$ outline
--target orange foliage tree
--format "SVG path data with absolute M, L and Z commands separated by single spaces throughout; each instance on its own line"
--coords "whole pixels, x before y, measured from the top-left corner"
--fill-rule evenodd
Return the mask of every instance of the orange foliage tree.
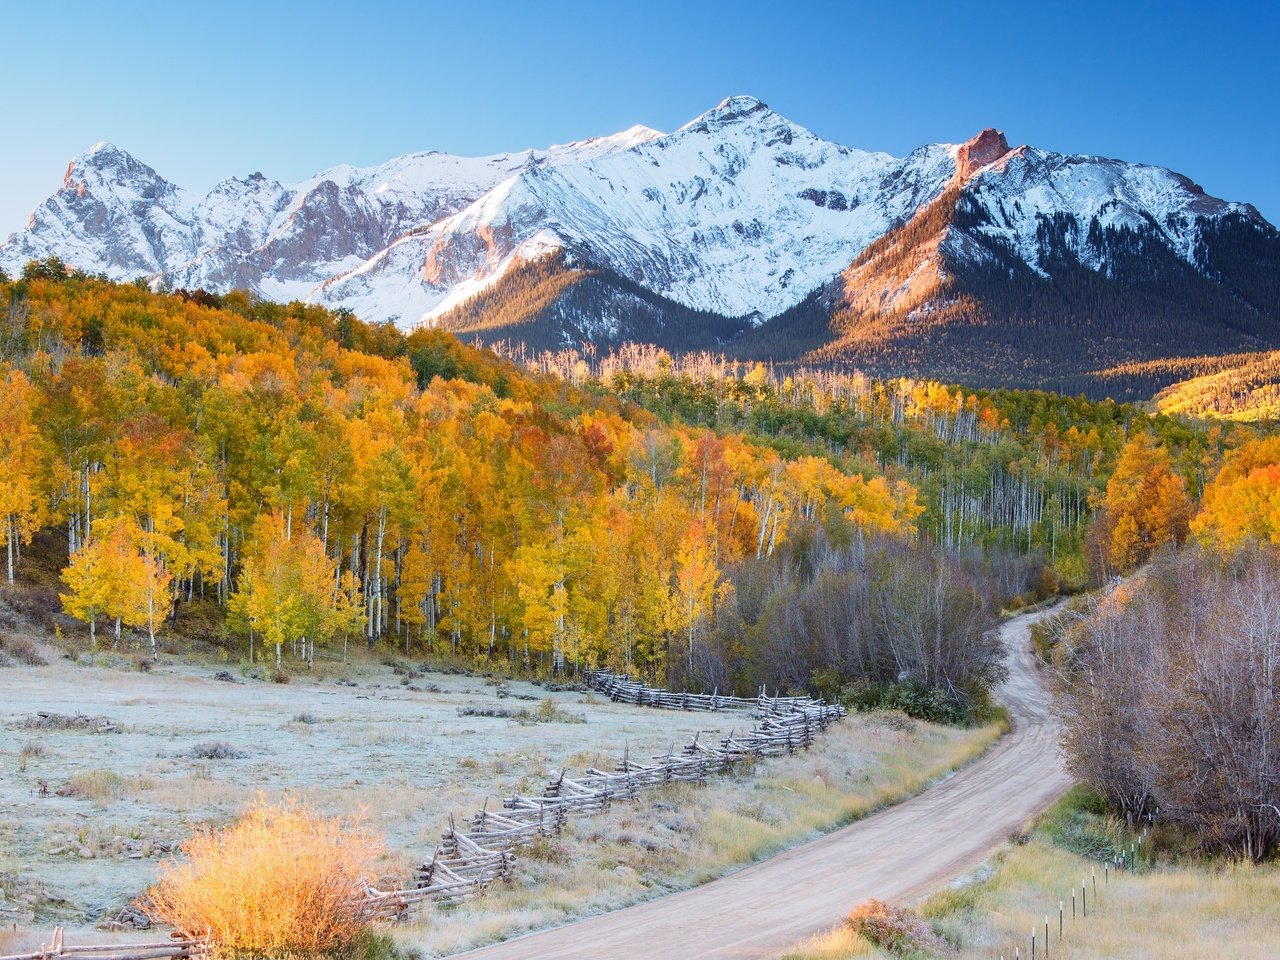
M 39 320 L 5 338 L 0 401 L 0 520 L 11 555 L 40 527 L 66 530 L 65 608 L 95 629 L 100 617 L 155 631 L 200 598 L 229 612 L 242 637 L 283 650 L 360 630 L 371 647 L 380 643 L 554 669 L 596 664 L 662 676 L 671 658 L 687 663 L 717 617 L 732 569 L 770 556 L 818 526 L 912 536 L 922 505 L 915 487 L 833 447 L 823 456 L 791 454 L 740 432 L 661 422 L 645 410 L 548 375 L 532 374 L 433 330 L 406 335 L 303 304 L 269 304 L 242 293 L 161 295 L 61 271 L 41 270 L 18 283 L 0 283 L 0 294 Z M 1000 429 L 1000 420 L 970 394 L 938 388 L 904 397 L 913 417 L 982 433 Z M 748 403 L 763 402 L 770 389 L 762 366 L 731 387 Z M 886 417 L 902 413 L 881 396 Z
M 8 583 L 14 583 L 16 565 L 21 547 L 29 542 L 40 523 L 43 512 L 37 473 L 40 462 L 38 454 L 38 433 L 33 417 L 34 387 L 21 370 L 5 370 L 0 366 L 0 453 L 0 536 L 6 549 Z
M 1162 547 L 1180 545 L 1186 538 L 1193 507 L 1183 479 L 1173 468 L 1169 452 L 1150 435 L 1142 432 L 1127 443 L 1108 482 L 1090 531 L 1090 559 L 1097 575 L 1103 576 L 1132 570 L 1146 561 Z
M 1247 441 L 1229 457 L 1216 477 L 1206 487 L 1200 512 L 1192 522 L 1192 532 L 1204 543 L 1232 550 L 1252 542 L 1280 544 L 1280 436 Z

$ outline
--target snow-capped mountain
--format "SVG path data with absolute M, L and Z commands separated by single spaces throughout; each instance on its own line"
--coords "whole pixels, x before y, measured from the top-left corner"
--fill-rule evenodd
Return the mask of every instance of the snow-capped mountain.
M 1067 251 L 1085 267 L 1104 272 L 1109 268 L 1099 236 L 1108 231 L 1147 233 L 1186 263 L 1196 266 L 1196 248 L 1206 223 L 1232 214 L 1263 223 L 1261 216 L 1251 205 L 1221 201 L 1209 196 L 1188 178 L 1163 168 L 1096 157 L 1065 155 L 1023 146 L 1010 150 L 1002 134 L 989 129 L 965 147 L 978 150 L 979 163 L 969 160 L 970 170 L 959 169 L 957 176 L 967 181 L 967 202 L 976 219 L 982 211 L 976 231 L 1007 248 L 1040 275 L 1046 276 L 1045 223 L 1069 218 L 1086 230 L 1067 230 L 1060 253 Z M 965 250 L 957 246 L 953 253 L 965 257 Z
M 70 163 L 62 189 L 34 212 L 27 226 L 0 245 L 0 267 L 16 273 L 26 261 L 54 254 L 85 270 L 176 287 L 246 288 L 270 299 L 306 299 L 409 328 L 423 323 L 543 346 L 640 338 L 777 359 L 850 359 L 886 369 L 907 368 L 931 351 L 929 338 L 972 341 L 979 360 L 1020 363 L 1014 329 L 1051 329 L 1077 345 L 1078 367 L 1120 362 L 1154 338 L 1165 356 L 1186 349 L 1242 349 L 1280 341 L 1280 305 L 1270 277 L 1280 265 L 1280 236 L 1250 205 L 1215 200 L 1182 175 L 1158 167 L 1008 145 L 1002 133 L 987 129 L 966 143 L 926 145 L 901 159 L 826 142 L 750 97 L 732 97 L 669 135 L 643 127 L 559 147 L 477 159 L 421 152 L 370 168 L 336 167 L 290 187 L 258 175 L 224 181 L 203 197 L 178 188 L 129 155 L 104 142 Z M 1176 319 L 1195 302 L 1188 335 Z
M 1280 341 L 1280 292 L 1273 280 L 1280 268 L 1280 235 L 1252 206 L 1213 199 L 1189 179 L 1165 169 L 1096 157 L 1068 156 L 1022 146 L 1011 150 L 1000 132 L 988 130 L 953 150 L 957 166 L 951 183 L 932 201 L 863 250 L 839 277 L 793 311 L 774 319 L 758 341 L 776 342 L 821 322 L 824 334 L 806 355 L 810 361 L 848 360 L 887 373 L 923 367 L 936 376 L 992 384 L 1030 384 L 1096 393 L 1128 380 L 1123 368 L 1135 361 L 1261 349 Z
M 860 250 L 941 190 L 955 166 L 945 147 L 925 147 L 904 160 L 825 142 L 749 97 L 734 97 L 673 133 L 587 162 L 525 169 L 447 220 L 405 238 L 359 268 L 326 284 L 319 298 L 330 305 L 352 305 L 363 315 L 377 314 L 380 304 L 395 303 L 402 323 L 429 322 L 504 274 L 512 265 L 562 249 L 635 280 L 649 290 L 691 308 L 731 316 L 773 317 L 841 271 Z
M 32 259 L 55 255 L 83 269 L 121 280 L 142 276 L 175 287 L 199 287 L 219 291 L 243 287 L 270 299 L 305 298 L 327 279 L 355 268 L 405 234 L 446 218 L 522 170 L 588 161 L 658 136 L 658 132 L 637 126 L 618 134 L 549 148 L 467 159 L 438 152 L 411 154 L 374 167 L 338 166 L 289 187 L 258 174 L 221 181 L 203 198 L 168 182 L 152 169 L 110 143 L 100 142 L 68 165 L 62 188 L 33 212 L 26 227 L 0 245 L 0 265 L 13 272 Z

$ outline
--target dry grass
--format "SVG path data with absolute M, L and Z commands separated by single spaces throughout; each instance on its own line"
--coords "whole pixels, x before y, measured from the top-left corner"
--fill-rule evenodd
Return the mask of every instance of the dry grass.
M 943 893 L 941 904 L 926 903 L 923 908 L 945 933 L 963 942 L 962 958 L 1012 955 L 1016 946 L 1027 954 L 1031 928 L 1043 929 L 1045 913 L 1051 913 L 1051 953 L 1065 960 L 1099 960 L 1103 958 L 1230 957 L 1234 960 L 1261 960 L 1278 956 L 1280 941 L 1275 924 L 1280 912 L 1280 868 L 1276 865 L 1187 866 L 1159 868 L 1150 873 L 1124 874 L 1105 884 L 1100 876 L 1097 899 L 1090 903 L 1089 917 L 1071 921 L 1069 889 L 1089 877 L 1092 861 L 1036 840 L 1024 846 L 1011 848 L 1001 860 L 993 876 L 967 896 L 956 897 Z M 1067 899 L 1065 939 L 1057 941 L 1056 912 L 1059 899 Z
M 430 693 L 404 688 L 392 669 L 377 663 L 327 664 L 283 687 L 263 681 L 219 682 L 220 663 L 195 665 L 166 658 L 148 674 L 137 673 L 125 659 L 75 662 L 0 673 L 0 831 L 0 847 L 16 868 L 31 869 L 56 853 L 57 882 L 67 905 L 41 915 L 69 923 L 68 931 L 117 910 L 155 881 L 157 860 L 190 823 L 226 825 L 242 814 L 259 788 L 273 801 L 295 795 L 326 816 L 348 816 L 371 802 L 370 825 L 406 863 L 420 863 L 435 847 L 450 815 L 464 816 L 513 792 L 539 795 L 553 769 L 611 765 L 626 749 L 638 759 L 685 744 L 697 731 L 708 741 L 751 724 L 746 716 L 641 709 L 511 680 L 506 699 L 480 677 L 432 673 Z M 961 730 L 861 714 L 837 725 L 808 753 L 761 763 L 754 776 L 722 777 L 706 788 L 676 788 L 582 821 L 541 850 L 520 854 L 517 881 L 492 892 L 484 903 L 426 916 L 396 935 L 424 953 L 443 953 L 686 888 L 848 822 L 909 793 L 987 748 L 997 729 Z M 587 724 L 458 717 L 458 708 L 499 703 L 538 712 L 549 698 L 561 713 L 586 716 Z M 38 795 L 42 781 L 55 788 L 97 770 L 111 770 L 125 781 L 118 789 L 103 779 L 96 810 L 87 799 Z M 196 760 L 193 748 L 223 741 L 249 754 L 240 760 Z M 42 718 L 27 732 L 36 712 L 63 703 L 69 687 L 76 691 L 74 707 L 94 716 Z M 48 752 L 18 773 L 23 744 L 38 739 Z M 101 725 L 116 731 L 107 736 L 87 736 Z
M 0 665 L 18 664 L 28 666 L 46 666 L 48 662 L 41 653 L 36 643 L 32 639 L 26 637 L 4 634 L 0 634 Z
M 91 770 L 73 775 L 64 787 L 58 789 L 58 795 L 86 799 L 98 806 L 104 806 L 125 794 L 126 780 L 112 770 Z
M 633 806 L 618 806 L 606 814 L 580 820 L 535 855 L 522 850 L 518 883 L 493 889 L 483 901 L 433 915 L 392 933 L 404 947 L 437 957 L 694 886 L 840 827 L 921 790 L 933 781 L 982 754 L 1003 732 L 999 724 L 965 731 L 893 717 L 855 716 L 831 728 L 810 753 L 765 761 L 738 775 L 718 779 L 706 788 L 680 784 L 654 793 Z
M 20 751 L 17 770 L 21 773 L 26 772 L 28 764 L 32 759 L 46 756 L 47 752 L 44 745 L 32 742 L 24 744 Z
M 359 908 L 365 879 L 370 877 L 381 844 L 359 824 L 345 824 L 338 818 L 322 818 L 296 802 L 270 806 L 261 801 L 238 822 L 225 830 L 202 830 L 182 846 L 183 860 L 162 863 L 159 880 L 149 893 L 147 906 L 153 915 L 183 932 L 209 931 L 221 950 L 271 956 L 329 951 L 350 944 L 365 926 Z
M 848 925 L 842 923 L 829 932 L 814 937 L 798 946 L 784 955 L 782 960 L 845 960 L 849 958 L 864 957 L 883 958 L 887 954 L 875 946 Z
M 1072 843 L 1080 840 L 1079 824 L 1066 802 L 1049 814 L 1028 842 L 1009 846 L 995 856 L 981 878 L 970 878 L 926 898 L 918 910 L 957 950 L 959 960 L 986 960 L 999 956 L 1030 955 L 1030 931 L 1036 928 L 1041 951 L 1046 914 L 1050 917 L 1050 956 L 1064 960 L 1098 960 L 1121 957 L 1131 960 L 1161 960 L 1174 957 L 1230 957 L 1234 960 L 1271 960 L 1280 954 L 1276 917 L 1280 915 L 1280 863 L 1260 865 L 1187 862 L 1148 864 L 1136 873 L 1112 875 L 1108 882 L 1098 867 L 1097 896 L 1093 896 L 1091 871 L 1098 861 L 1055 845 L 1052 838 Z M 893 957 L 842 925 L 799 946 L 786 955 L 786 960 L 840 960 L 847 957 Z M 1088 882 L 1089 915 L 1071 919 L 1071 891 Z M 1065 937 L 1058 938 L 1058 901 L 1065 902 Z M 1099 823 L 1090 825 L 1107 834 L 1113 831 Z

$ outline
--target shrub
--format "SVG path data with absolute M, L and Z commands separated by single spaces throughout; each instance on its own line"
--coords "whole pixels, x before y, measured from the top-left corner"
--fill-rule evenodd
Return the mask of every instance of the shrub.
M 28 638 L 10 635 L 6 636 L 0 635 L 0 649 L 10 658 L 20 664 L 30 666 L 42 666 L 47 665 L 47 661 L 40 653 L 35 643 Z
M 153 916 L 184 932 L 208 930 L 220 950 L 275 956 L 329 951 L 350 946 L 367 925 L 362 908 L 366 879 L 382 846 L 359 822 L 345 824 L 338 818 L 323 818 L 295 801 L 271 806 L 260 800 L 241 820 L 224 830 L 203 829 L 182 845 L 182 860 L 161 863 L 159 882 L 148 892 L 147 910 Z
M 911 680 L 905 680 L 882 685 L 859 681 L 844 687 L 838 699 L 847 708 L 858 711 L 899 710 L 914 719 L 950 725 L 964 725 L 980 713 L 985 697 L 980 690 L 966 700 L 962 695 L 934 687 L 929 687 Z
M 500 718 L 516 720 L 519 724 L 558 723 L 566 723 L 577 724 L 586 723 L 586 717 L 559 709 L 553 698 L 548 697 L 541 701 L 536 711 L 523 708 L 516 710 L 502 706 L 469 706 L 457 708 L 459 716 Z
M 46 753 L 45 747 L 38 743 L 27 743 L 21 748 L 19 759 L 18 768 L 19 772 L 25 772 L 30 759 L 40 757 L 44 757 Z
M 219 741 L 199 743 L 192 748 L 191 756 L 196 759 L 214 760 L 233 759 L 241 759 L 247 756 L 246 753 L 225 742 Z
M 1276 776 L 1275 746 L 1280 739 L 1280 554 L 1273 546 L 1255 546 L 1227 556 L 1190 549 L 1157 559 L 1132 579 L 1067 611 L 1056 620 L 1057 707 L 1065 722 L 1064 752 L 1069 771 L 1134 827 L 1159 809 L 1166 823 L 1195 833 L 1205 851 L 1262 862 L 1280 847 L 1280 780 Z
M 1052 623 L 1042 620 L 1034 623 L 1030 626 L 1030 638 L 1033 651 L 1040 663 L 1048 665 L 1052 664 L 1055 651 L 1058 645 L 1056 632 Z
M 17 727 L 28 729 L 77 731 L 97 733 L 109 733 L 118 732 L 119 728 L 115 722 L 106 717 L 82 715 L 66 715 L 45 711 L 41 711 L 17 721 Z
M 538 723 L 549 723 L 553 722 L 568 723 L 585 723 L 585 718 L 579 715 L 569 713 L 560 709 L 553 698 L 547 697 L 540 702 L 534 718 Z
M 495 706 L 465 706 L 458 708 L 457 712 L 460 717 L 481 717 L 511 719 L 518 719 L 519 712 L 510 708 Z
M 859 905 L 846 917 L 844 923 L 854 932 L 873 944 L 896 954 L 907 955 L 917 953 L 948 955 L 951 951 L 949 945 L 932 931 L 926 922 L 909 909 L 890 905 L 875 899 L 870 899 Z

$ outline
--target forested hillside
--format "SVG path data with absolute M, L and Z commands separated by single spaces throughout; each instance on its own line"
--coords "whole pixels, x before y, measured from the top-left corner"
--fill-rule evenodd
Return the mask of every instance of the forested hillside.
M 751 691 L 761 683 L 797 688 L 859 680 L 884 692 L 907 670 L 912 688 L 941 690 L 951 710 L 972 707 L 998 675 L 998 652 L 979 642 L 1001 605 L 1099 581 L 1187 538 L 1196 504 L 1227 453 L 1237 465 L 1259 430 L 1149 415 L 1132 406 L 1025 391 L 971 391 L 919 380 L 876 381 L 854 373 L 770 369 L 631 346 L 599 359 L 571 353 L 503 356 L 463 345 L 447 333 L 367 325 L 347 312 L 197 291 L 163 295 L 86 276 L 48 260 L 1 284 L 0 506 L 8 581 L 21 591 L 32 548 L 59 577 L 54 605 L 84 623 L 92 642 L 123 642 L 130 627 L 154 650 L 195 622 L 216 624 L 216 641 L 248 658 L 300 659 L 356 641 L 541 671 L 601 664 L 666 682 Z M 953 647 L 943 651 L 903 646 L 918 631 L 944 631 Z M 860 594 L 856 616 L 837 609 Z
M 164 296 L 67 272 L 59 262 L 44 262 L 2 285 L 0 467 L 5 477 L 1 509 L 10 583 L 23 574 L 23 553 L 34 537 L 56 538 L 65 559 L 63 606 L 86 623 L 139 628 L 152 640 L 202 598 L 225 612 L 232 635 L 294 653 L 352 638 L 540 666 L 598 662 L 661 676 L 673 650 L 694 645 L 727 588 L 726 571 L 746 558 L 767 558 L 800 529 L 816 525 L 903 537 L 912 534 L 921 509 L 914 487 L 896 478 L 807 455 L 788 456 L 736 434 L 662 422 L 637 406 L 583 393 L 557 379 L 529 374 L 443 334 L 367 326 L 346 313 L 196 292 Z
M 1228 451 L 1252 439 L 1261 428 L 1149 413 L 1139 406 L 1038 391 L 972 390 L 909 378 L 878 380 L 856 373 L 743 364 L 705 354 L 676 357 L 654 348 L 631 346 L 603 357 L 586 358 L 570 350 L 531 357 L 517 350 L 511 356 L 536 369 L 639 404 L 669 422 L 736 431 L 789 455 L 804 453 L 841 458 L 870 472 L 882 472 L 914 486 L 924 510 L 917 524 L 922 534 L 941 546 L 984 553 L 990 566 L 1002 555 L 1031 555 L 1043 558 L 1049 579 L 1074 588 L 1105 575 L 1110 566 L 1101 555 L 1085 556 L 1090 528 L 1100 537 L 1095 513 L 1105 504 L 1118 465 L 1143 476 L 1165 462 L 1189 504 L 1198 501 Z
M 1156 407 L 1163 412 L 1187 414 L 1194 416 L 1213 416 L 1242 421 L 1276 421 L 1280 416 L 1280 352 L 1272 351 L 1220 357 L 1202 357 L 1189 369 L 1190 377 L 1160 391 L 1155 398 Z
M 905 224 L 872 242 L 831 285 L 726 347 L 735 356 L 822 364 L 843 361 L 875 375 L 892 376 L 923 369 L 930 377 L 980 387 L 1027 387 L 1141 401 L 1177 380 L 1179 367 L 1222 354 L 1273 348 L 1277 341 L 1277 294 L 1271 281 L 1277 258 L 1275 232 L 1234 215 L 1212 226 L 1200 249 L 1218 251 L 1206 269 L 1188 264 L 1140 230 L 1105 226 L 1067 214 L 1040 217 L 1035 239 L 1039 261 L 1031 265 L 1002 237 L 993 212 L 956 187 L 944 193 Z M 1075 249 L 1084 239 L 1093 265 L 1082 263 Z

